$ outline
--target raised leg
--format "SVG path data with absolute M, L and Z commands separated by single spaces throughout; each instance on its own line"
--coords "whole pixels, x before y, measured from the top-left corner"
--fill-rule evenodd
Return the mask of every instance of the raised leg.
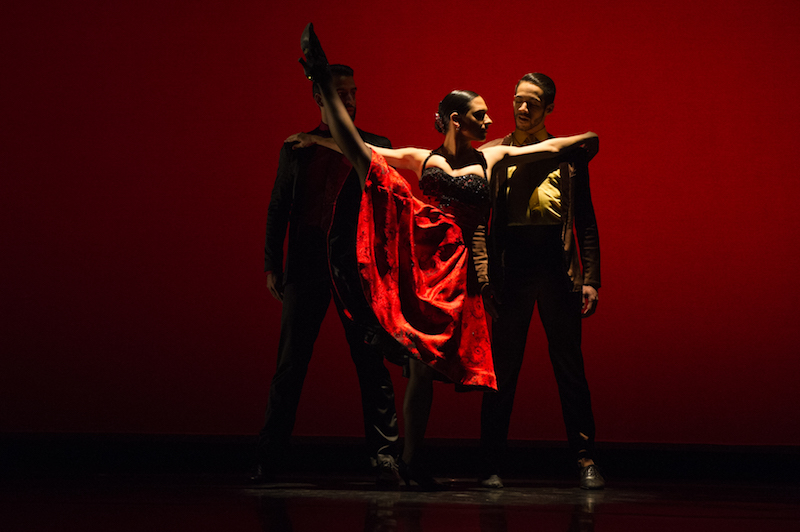
M 353 165 L 358 175 L 363 190 L 370 166 L 372 154 L 370 149 L 361 138 L 344 105 L 337 94 L 330 75 L 327 69 L 327 59 L 313 29 L 313 24 L 309 23 L 305 29 L 301 38 L 301 48 L 307 60 L 301 62 L 304 66 L 307 76 L 319 85 L 324 106 L 327 108 L 328 122 L 332 136 L 346 157 Z

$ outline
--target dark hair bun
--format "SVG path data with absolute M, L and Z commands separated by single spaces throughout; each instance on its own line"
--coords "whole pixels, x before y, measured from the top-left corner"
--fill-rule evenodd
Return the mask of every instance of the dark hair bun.
M 474 92 L 465 90 L 455 90 L 450 93 L 439 103 L 436 124 L 436 130 L 445 135 L 449 127 L 450 117 L 453 112 L 463 115 L 469 111 L 470 103 L 478 94 Z

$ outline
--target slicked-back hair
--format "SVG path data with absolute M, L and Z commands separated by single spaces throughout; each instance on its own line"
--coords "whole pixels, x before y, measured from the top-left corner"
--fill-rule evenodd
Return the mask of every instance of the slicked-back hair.
M 528 73 L 519 80 L 515 87 L 515 93 L 521 82 L 526 82 L 531 83 L 539 87 L 542 91 L 542 101 L 545 107 L 546 107 L 554 103 L 556 92 L 556 87 L 554 81 L 547 75 L 540 73 Z
M 461 115 L 465 115 L 469 111 L 471 101 L 480 95 L 472 91 L 466 90 L 454 90 L 447 95 L 439 104 L 438 109 L 439 120 L 436 121 L 436 130 L 445 135 L 449 126 L 450 116 L 454 111 Z

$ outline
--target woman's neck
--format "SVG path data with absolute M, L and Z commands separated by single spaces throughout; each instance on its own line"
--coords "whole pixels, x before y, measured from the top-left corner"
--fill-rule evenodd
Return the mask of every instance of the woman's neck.
M 437 151 L 443 154 L 452 168 L 459 168 L 476 163 L 475 151 L 471 145 L 471 141 L 463 137 L 452 136 L 448 135 L 441 147 Z

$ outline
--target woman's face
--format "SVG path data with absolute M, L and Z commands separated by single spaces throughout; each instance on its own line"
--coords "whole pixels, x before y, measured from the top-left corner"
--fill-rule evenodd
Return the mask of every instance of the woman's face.
M 470 108 L 466 115 L 460 118 L 460 132 L 465 136 L 471 140 L 482 141 L 486 139 L 487 132 L 488 128 L 492 121 L 488 114 L 488 108 L 482 97 L 476 96 L 470 103 Z

